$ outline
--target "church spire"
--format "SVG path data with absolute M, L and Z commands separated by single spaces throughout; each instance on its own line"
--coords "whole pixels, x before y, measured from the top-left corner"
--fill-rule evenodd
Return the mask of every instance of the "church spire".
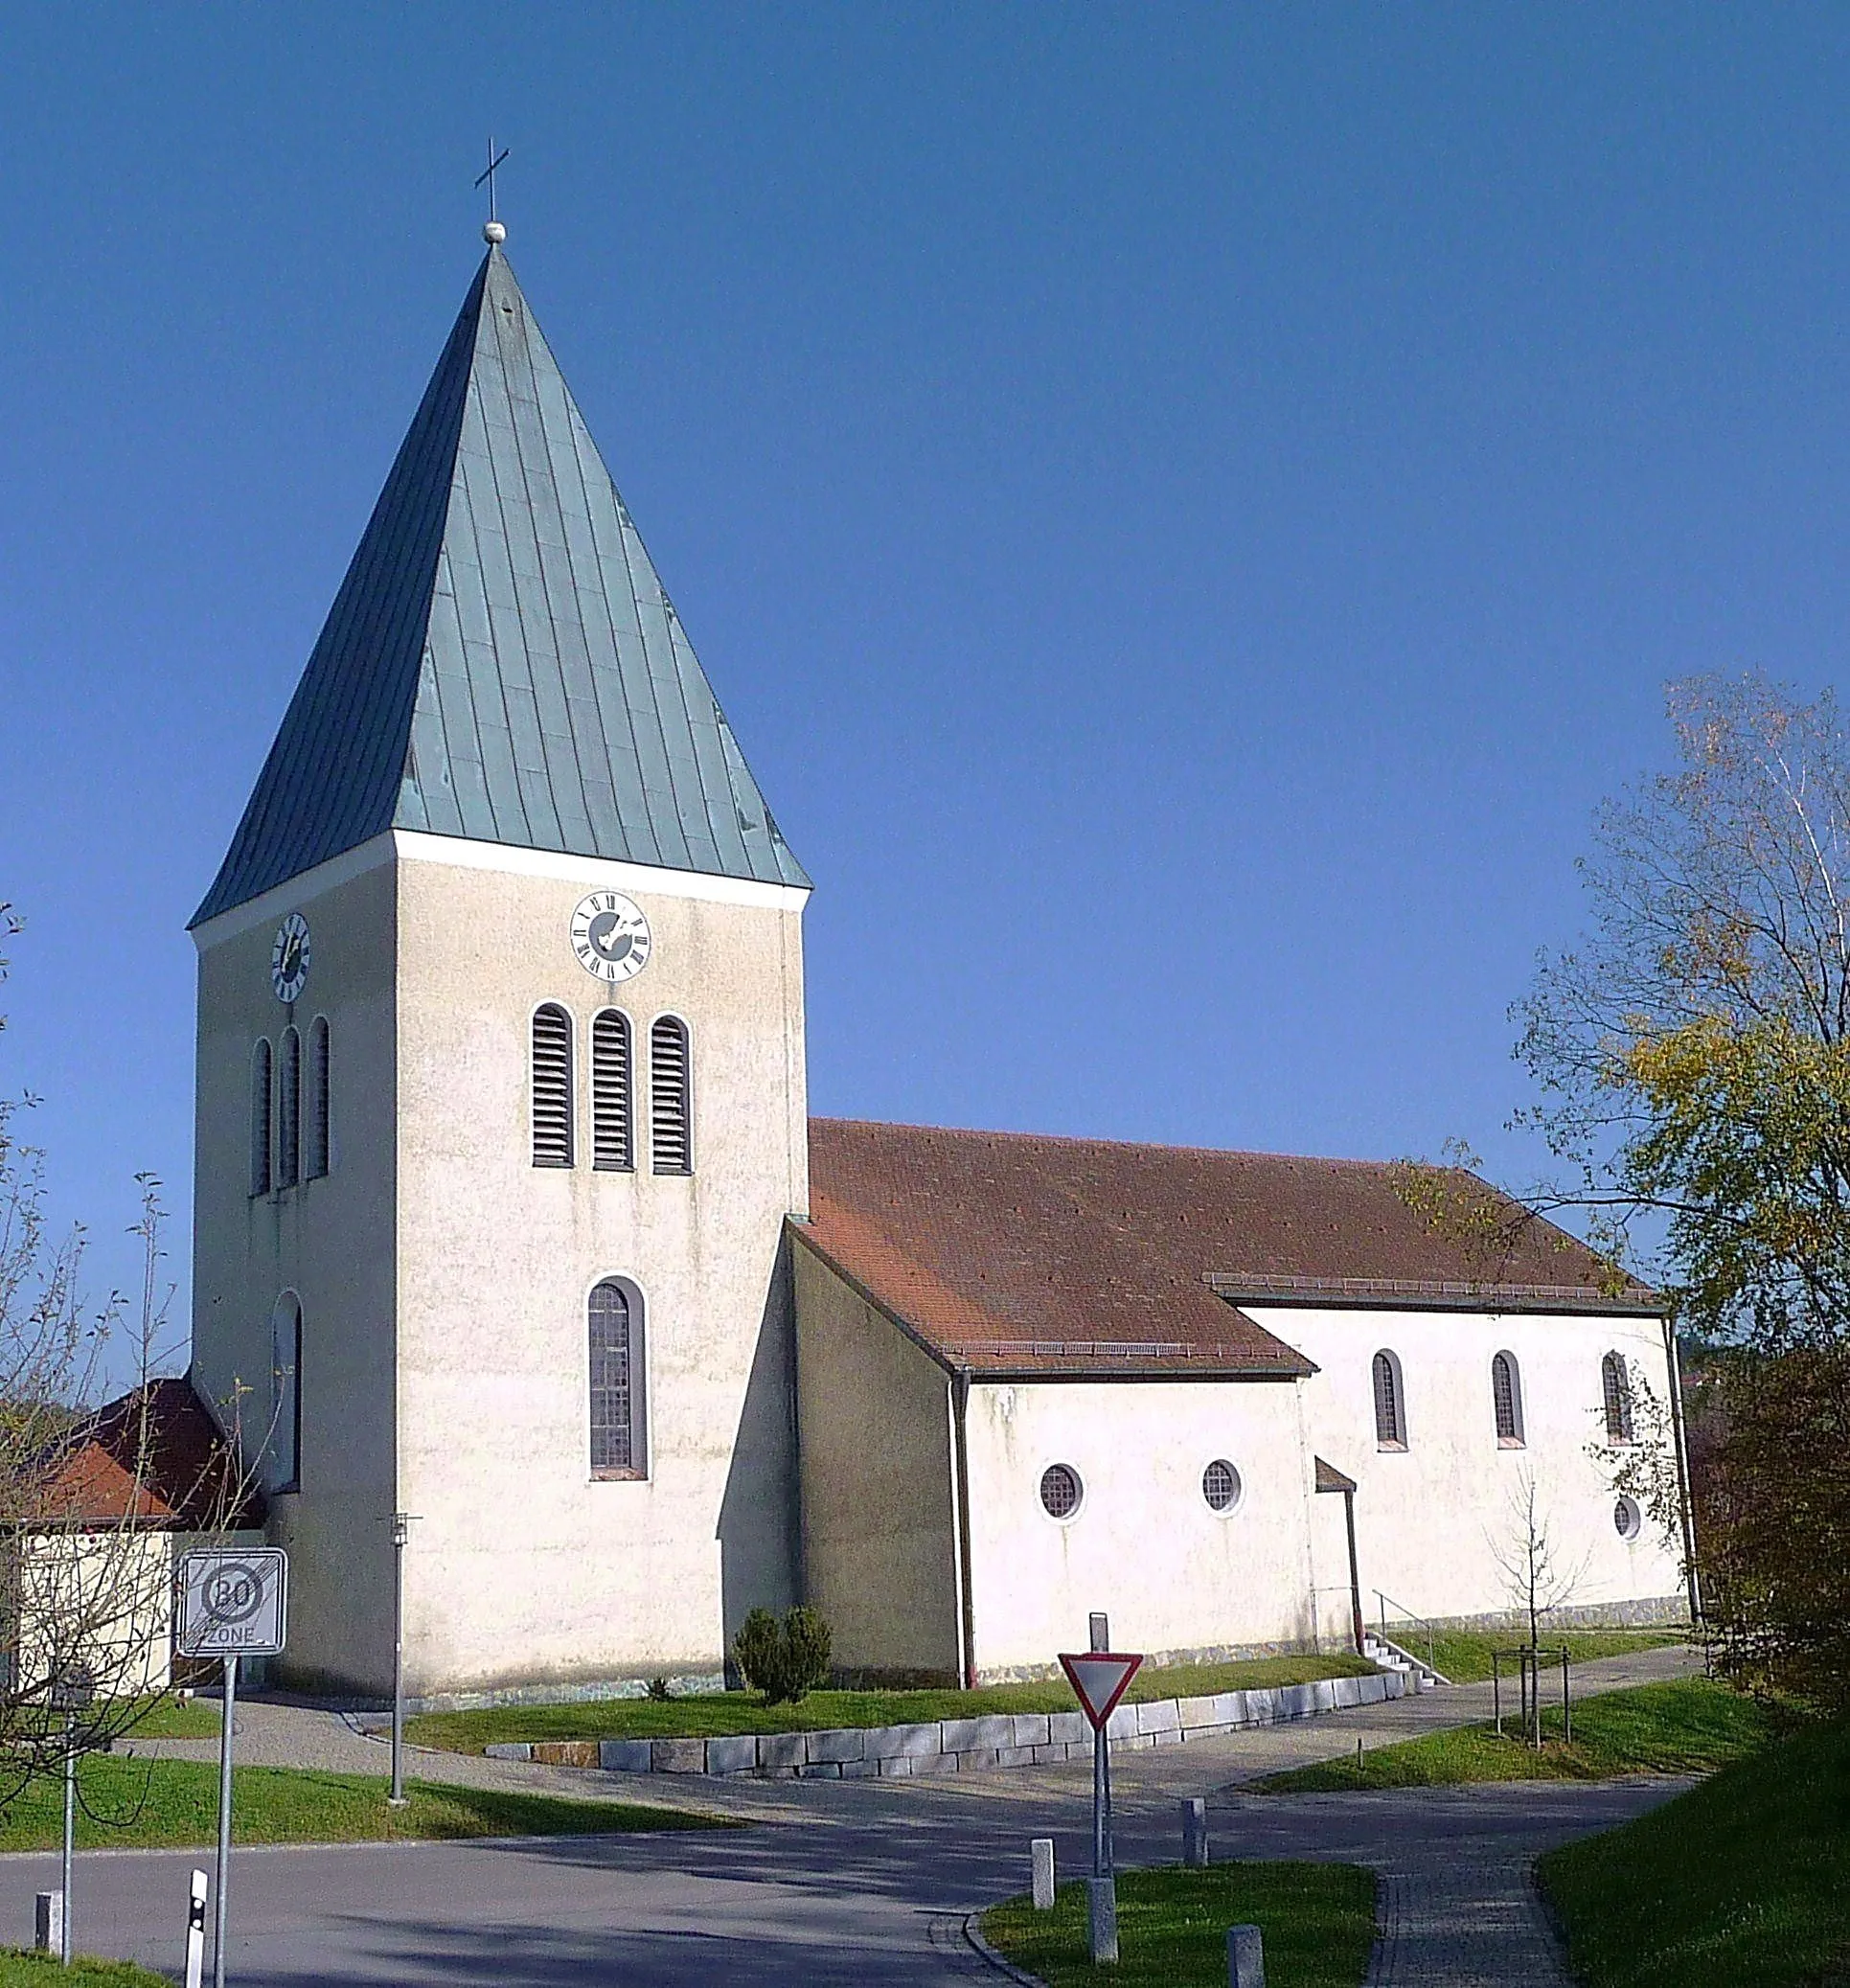
M 391 828 L 802 886 L 810 880 L 781 835 L 497 240 L 491 240 L 295 693 L 217 877 L 192 922 L 196 925 Z

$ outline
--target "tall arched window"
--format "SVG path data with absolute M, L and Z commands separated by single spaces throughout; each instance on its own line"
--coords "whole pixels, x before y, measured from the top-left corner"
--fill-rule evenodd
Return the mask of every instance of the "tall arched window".
M 628 1017 L 618 1010 L 602 1010 L 592 1023 L 592 1066 L 593 1166 L 598 1171 L 630 1171 L 634 1165 L 631 1033 Z
M 572 1023 L 564 1009 L 549 1003 L 537 1009 L 532 1021 L 532 1119 L 533 1163 L 536 1167 L 570 1168 L 573 1164 L 573 1112 Z
M 270 1487 L 273 1492 L 287 1492 L 299 1489 L 301 1421 L 300 1365 L 302 1314 L 300 1305 L 293 1293 L 285 1293 L 278 1302 L 272 1316 L 272 1423 L 269 1439 Z
M 1506 1352 L 1498 1352 L 1494 1356 L 1491 1365 L 1495 1424 L 1499 1446 L 1509 1448 L 1522 1447 L 1524 1442 L 1519 1375 L 1515 1357 Z
M 651 1033 L 651 1128 L 652 1171 L 658 1175 L 686 1175 L 692 1172 L 691 1055 L 687 1026 L 679 1018 L 666 1015 L 653 1022 Z
M 1614 1351 L 1604 1356 L 1602 1362 L 1602 1394 L 1607 1440 L 1614 1444 L 1628 1444 L 1633 1441 L 1633 1399 L 1629 1373 L 1623 1356 Z
M 331 1074 L 329 1023 L 325 1017 L 317 1017 L 309 1031 L 305 1112 L 303 1172 L 305 1179 L 327 1176 L 331 1163 Z
M 272 1051 L 268 1039 L 260 1039 L 254 1046 L 250 1073 L 250 1193 L 252 1197 L 267 1196 L 272 1190 L 271 1134 L 272 1127 Z
M 277 1186 L 282 1189 L 295 1188 L 301 1177 L 301 1038 L 292 1024 L 282 1037 L 279 1077 Z
M 588 1304 L 589 1451 L 593 1477 L 640 1478 L 648 1474 L 642 1300 L 633 1289 L 615 1279 L 605 1279 L 593 1288 Z
M 1403 1450 L 1407 1446 L 1401 1367 L 1397 1358 L 1390 1350 L 1377 1352 L 1373 1363 L 1373 1390 L 1378 1445 L 1382 1449 Z

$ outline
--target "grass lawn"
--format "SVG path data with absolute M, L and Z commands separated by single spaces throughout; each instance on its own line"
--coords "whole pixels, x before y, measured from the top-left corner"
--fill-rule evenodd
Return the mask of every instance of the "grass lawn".
M 1573 1743 L 1563 1744 L 1560 1706 L 1544 1714 L 1544 1749 L 1539 1753 L 1513 1737 L 1498 1737 L 1488 1724 L 1446 1731 L 1364 1752 L 1359 1770 L 1353 1755 L 1267 1777 L 1251 1787 L 1268 1793 L 1337 1792 L 1535 1779 L 1597 1780 L 1634 1772 L 1702 1773 L 1725 1766 L 1767 1743 L 1773 1729 L 1770 1716 L 1754 1702 L 1704 1679 L 1690 1679 L 1600 1694 L 1573 1707 Z
M 0 1949 L 0 1988 L 53 1988 L 59 1982 L 67 1988 L 171 1988 L 166 1978 L 129 1963 L 76 1956 L 70 1970 L 64 1970 L 56 1957 L 19 1950 Z
M 1236 1923 L 1262 1927 L 1268 1988 L 1358 1988 L 1367 1969 L 1375 1934 L 1375 1878 L 1371 1872 L 1352 1865 L 1282 1862 L 1216 1864 L 1203 1871 L 1176 1867 L 1119 1872 L 1117 1883 L 1121 1963 L 1115 1968 L 1094 1968 L 1088 1960 L 1084 1883 L 1061 1885 L 1053 1911 L 1037 1912 L 1026 1895 L 993 1908 L 982 1918 L 984 1935 L 1008 1958 L 1056 1988 L 1084 1983 L 1112 1983 L 1117 1988 L 1223 1988 L 1227 1978 L 1225 1931 Z
M 417 1745 L 475 1753 L 491 1742 L 691 1737 L 893 1725 L 995 1714 L 1075 1711 L 1078 1701 L 1062 1680 L 958 1690 L 817 1691 L 795 1704 L 766 1705 L 755 1693 L 736 1692 L 682 1697 L 663 1702 L 637 1698 L 423 1714 L 407 1722 L 407 1738 Z M 1126 1696 L 1132 1702 L 1302 1682 L 1346 1675 L 1375 1675 L 1375 1667 L 1351 1655 L 1285 1657 L 1142 1672 Z
M 1526 1638 L 1515 1629 L 1493 1632 L 1448 1630 L 1434 1634 L 1432 1662 L 1453 1683 L 1489 1681 L 1492 1675 L 1491 1651 L 1512 1649 Z M 1568 1647 L 1570 1664 L 1687 1642 L 1687 1632 L 1674 1629 L 1646 1630 L 1584 1630 L 1556 1633 L 1543 1632 L 1543 1648 Z M 1417 1657 L 1425 1657 L 1427 1644 L 1424 1634 L 1407 1625 L 1405 1634 L 1393 1638 Z M 1513 1667 L 1506 1662 L 1501 1667 L 1506 1678 Z
M 155 1702 L 147 1714 L 139 1719 L 126 1737 L 134 1738 L 175 1738 L 217 1737 L 220 1729 L 220 1708 L 217 1700 L 192 1700 L 185 1702 L 166 1697 Z
M 1566 1930 L 1575 1975 L 1593 1988 L 1678 1988 L 1685 1982 L 1726 1982 L 1730 1988 L 1809 1988 L 1850 1965 L 1850 1722 L 1801 1729 L 1639 1819 L 1550 1854 L 1540 1864 L 1541 1883 Z
M 235 1839 L 240 1843 L 321 1842 L 510 1836 L 559 1836 L 729 1826 L 721 1818 L 651 1805 L 595 1802 L 408 1781 L 408 1805 L 396 1811 L 387 1805 L 387 1778 L 263 1768 L 238 1768 L 234 1792 Z M 213 1763 L 96 1755 L 81 1763 L 80 1785 L 88 1805 L 103 1817 L 123 1818 L 120 1828 L 99 1825 L 79 1810 L 77 1841 L 80 1848 L 203 1846 L 217 1839 L 217 1766 Z M 61 1782 L 34 1782 L 0 1814 L 0 1852 L 44 1850 L 61 1839 Z

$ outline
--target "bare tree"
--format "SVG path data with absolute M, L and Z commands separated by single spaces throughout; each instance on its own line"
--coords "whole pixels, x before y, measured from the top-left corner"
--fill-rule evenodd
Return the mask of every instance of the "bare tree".
M 1491 1549 L 1503 1576 L 1507 1593 L 1526 1627 L 1529 1650 L 1538 1650 L 1542 1619 L 1569 1603 L 1584 1582 L 1588 1555 L 1570 1565 L 1565 1561 L 1540 1497 L 1533 1474 L 1525 1470 L 1508 1498 L 1508 1523 L 1502 1534 L 1491 1537 Z
M 42 1153 L 20 1136 L 32 1096 L 0 1097 L 0 1806 L 37 1775 L 60 1771 L 70 1754 L 101 1749 L 143 1721 L 171 1687 L 171 1625 L 174 1546 L 183 1535 L 222 1535 L 248 1498 L 235 1441 L 198 1440 L 199 1416 L 176 1428 L 175 1406 L 193 1407 L 186 1382 L 165 1377 L 184 1350 L 169 1334 L 162 1265 L 160 1182 L 141 1175 L 141 1214 L 131 1232 L 142 1242 L 143 1288 L 132 1305 L 119 1294 L 86 1305 L 80 1283 L 86 1237 L 80 1226 L 55 1236 L 47 1223 Z M 0 903 L 0 931 L 16 935 L 20 921 Z M 117 1400 L 105 1400 L 111 1377 L 132 1382 Z

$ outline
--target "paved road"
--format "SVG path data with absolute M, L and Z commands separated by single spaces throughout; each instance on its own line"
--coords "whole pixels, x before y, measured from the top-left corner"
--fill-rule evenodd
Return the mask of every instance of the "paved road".
M 659 1778 L 564 1775 L 543 1769 L 420 1755 L 416 1771 L 505 1785 L 700 1798 L 762 1825 L 693 1836 L 243 1851 L 235 1856 L 230 1977 L 254 1988 L 315 1988 L 333 1983 L 495 1983 L 507 1988 L 580 1988 L 616 1982 L 652 1988 L 717 1982 L 940 1984 L 994 1978 L 961 1945 L 957 1930 L 967 1911 L 1026 1886 L 1026 1839 L 1051 1833 L 1065 1869 L 1081 1869 L 1087 1840 L 1089 1775 L 1075 1766 L 924 1783 L 667 1784 Z M 1387 1934 L 1377 1959 L 1377 1981 L 1552 1983 L 1559 1978 L 1527 1898 L 1525 1870 L 1539 1849 L 1643 1811 L 1672 1792 L 1668 1784 L 1555 1785 L 1288 1799 L 1241 1794 L 1241 1780 L 1296 1758 L 1476 1715 L 1473 1696 L 1458 1692 L 1285 1727 L 1122 1756 L 1117 1778 L 1121 1861 L 1171 1861 L 1178 1854 L 1177 1796 L 1209 1793 L 1215 1856 L 1301 1856 L 1366 1863 L 1384 1873 Z M 196 1854 L 93 1852 L 80 1859 L 74 1917 L 79 1944 L 177 1973 L 187 1877 Z M 325 1766 L 381 1763 L 381 1750 L 323 1715 L 270 1716 L 253 1704 L 240 1757 L 314 1739 Z M 30 1928 L 32 1893 L 57 1882 L 51 1857 L 0 1858 L 0 1934 Z M 1666 1673 L 1674 1657 L 1612 1660 L 1588 1684 Z

